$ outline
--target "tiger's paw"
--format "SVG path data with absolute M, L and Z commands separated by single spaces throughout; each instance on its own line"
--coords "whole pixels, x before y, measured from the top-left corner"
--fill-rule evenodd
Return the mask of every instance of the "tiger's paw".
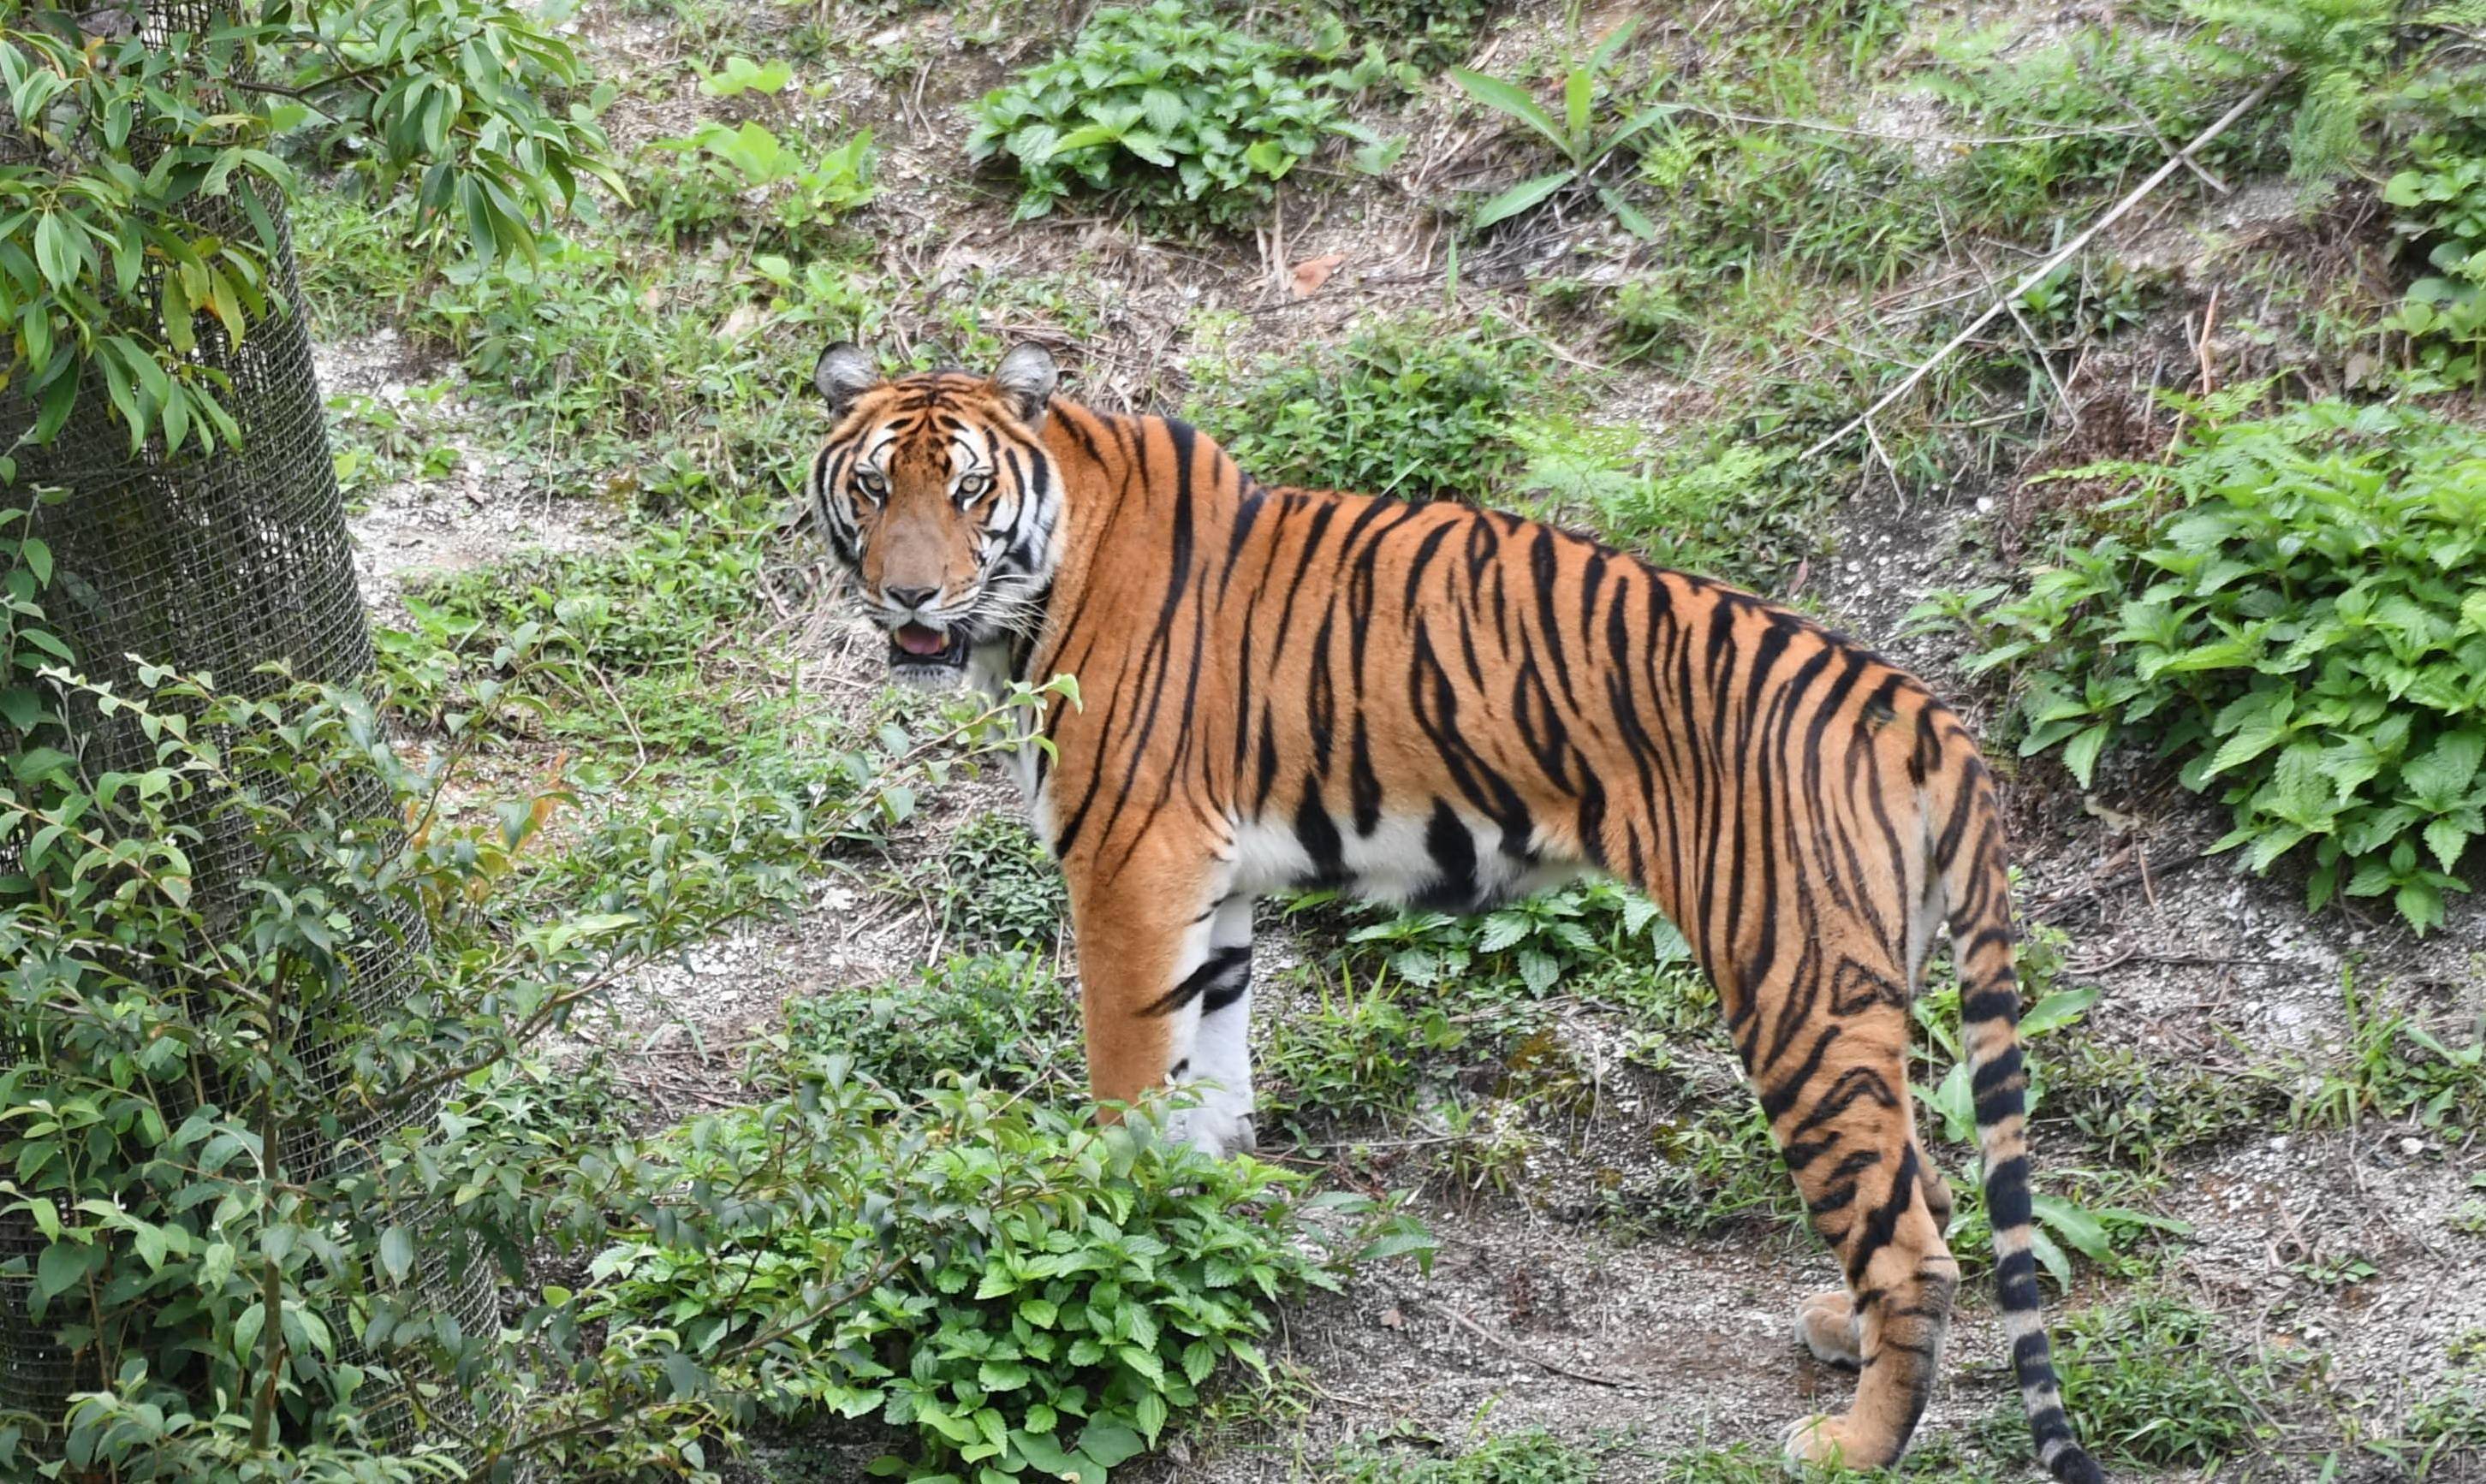
M 1862 1366 L 1861 1327 L 1850 1293 L 1842 1289 L 1815 1295 L 1800 1303 L 1796 1320 L 1796 1336 L 1820 1361 L 1851 1368 Z
M 1861 1468 L 1869 1466 L 1864 1458 L 1853 1456 L 1846 1435 L 1849 1424 L 1845 1417 L 1815 1414 L 1790 1425 L 1783 1443 L 1783 1462 L 1790 1474 L 1808 1468 Z
M 1250 1098 L 1229 1093 L 1212 1085 L 1201 1085 L 1196 1087 L 1201 1102 L 1194 1106 L 1177 1109 L 1170 1115 L 1167 1126 L 1170 1137 L 1214 1158 L 1257 1151 L 1257 1134 Z

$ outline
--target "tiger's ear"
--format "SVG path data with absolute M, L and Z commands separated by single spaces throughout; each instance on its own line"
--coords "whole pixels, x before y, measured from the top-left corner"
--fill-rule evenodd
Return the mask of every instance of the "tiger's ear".
M 815 363 L 814 377 L 815 386 L 828 402 L 833 416 L 842 416 L 860 395 L 882 382 L 883 378 L 873 358 L 860 347 L 850 343 L 840 342 L 827 346 Z
M 1015 416 L 1031 429 L 1040 428 L 1059 377 L 1058 367 L 1051 354 L 1038 344 L 1021 344 L 1005 354 L 989 384 L 1007 400 Z

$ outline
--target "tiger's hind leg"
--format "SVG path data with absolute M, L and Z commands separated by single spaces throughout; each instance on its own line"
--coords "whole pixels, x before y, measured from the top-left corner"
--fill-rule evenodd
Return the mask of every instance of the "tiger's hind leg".
M 1776 1137 L 1816 1227 L 1846 1270 L 1845 1305 L 1827 1296 L 1807 1303 L 1805 1340 L 1826 1358 L 1851 1357 L 1861 1373 L 1855 1404 L 1846 1415 L 1807 1417 L 1789 1430 L 1789 1459 L 1863 1469 L 1890 1465 L 1901 1455 L 1929 1399 L 1958 1276 L 1936 1214 L 1936 1196 L 1947 1193 L 1916 1145 L 1905 1075 L 1906 1019 L 1894 997 L 1877 996 L 1859 1005 L 1833 986 L 1816 997 L 1817 1014 L 1789 1022 L 1769 1005 L 1755 1018 L 1754 1073 Z
M 1828 1363 L 1855 1369 L 1862 1362 L 1862 1327 L 1852 1293 L 1844 1287 L 1812 1295 L 1799 1305 L 1796 1320 L 1797 1338 L 1816 1359 Z M 1928 1207 L 1938 1230 L 1947 1230 L 1953 1209 L 1953 1198 L 1947 1181 L 1920 1146 L 1918 1152 L 1919 1176 Z

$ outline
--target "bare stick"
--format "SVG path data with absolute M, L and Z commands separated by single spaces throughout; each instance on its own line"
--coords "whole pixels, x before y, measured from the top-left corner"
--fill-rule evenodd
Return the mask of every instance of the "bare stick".
M 2210 125 L 2108 210 L 2021 280 L 1947 343 L 1856 418 L 1804 451 L 1802 457 L 1811 459 L 1849 435 L 1913 389 L 1927 373 L 1960 348 L 2012 303 L 2043 281 L 2085 247 L 2093 237 L 2119 220 L 2175 172 L 2190 165 L 2193 153 L 2210 143 L 2257 106 L 2288 73 L 2283 71 L 2272 76 Z

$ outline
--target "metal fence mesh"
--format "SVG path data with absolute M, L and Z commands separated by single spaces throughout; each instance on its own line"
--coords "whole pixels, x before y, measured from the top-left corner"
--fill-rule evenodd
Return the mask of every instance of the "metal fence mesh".
M 57 576 L 44 599 L 52 629 L 71 646 L 85 674 L 134 690 L 134 656 L 212 676 L 231 689 L 274 691 L 284 680 L 253 672 L 280 660 L 300 679 L 349 682 L 370 671 L 373 653 L 331 459 L 290 242 L 280 240 L 270 288 L 294 306 L 233 345 L 204 317 L 194 360 L 230 379 L 219 398 L 240 426 L 239 449 L 167 457 L 158 440 L 132 454 L 126 429 L 109 420 L 104 383 L 91 366 L 72 419 L 48 448 L 17 450 L 18 489 L 63 486 L 69 498 L 39 512 L 36 529 L 54 550 Z M 90 1358 L 69 1355 L 27 1316 L 32 1268 L 44 1243 L 25 1217 L 0 1212 L 0 1413 L 57 1420 L 69 1392 L 100 1384 Z M 419 911 L 403 901 L 375 910 L 348 992 L 357 1010 L 374 1011 L 408 998 L 428 937 Z M 425 1299 L 456 1315 L 466 1333 L 489 1333 L 498 1322 L 493 1274 L 437 1229 L 422 1246 Z M 200 824 L 207 834 L 193 850 L 195 899 L 212 916 L 217 902 L 238 903 L 258 852 L 239 827 Z M 85 709 L 69 718 L 87 772 L 149 766 L 152 752 L 133 724 Z M 333 1170 L 338 1148 L 368 1147 L 381 1130 L 349 1126 L 338 1146 L 306 1129 L 283 1152 L 298 1171 Z M 209 25 L 217 0 L 156 0 L 147 18 L 151 38 Z M 202 202 L 190 217 L 201 227 L 232 238 L 256 239 L 246 212 L 230 199 Z M 345 813 L 373 819 L 391 811 L 385 785 L 367 776 L 345 783 Z M 376 1436 L 403 1438 L 411 1429 L 408 1404 L 364 1391 Z M 35 410 L 22 396 L 0 398 L 0 448 L 12 447 L 32 426 Z M 351 1048 L 340 1043 L 311 1057 L 324 1091 L 343 1087 Z M 391 1123 L 427 1122 L 434 1109 L 399 1109 Z M 282 202 L 266 203 L 283 236 Z M 154 300 L 153 283 L 140 286 L 140 303 Z M 0 1057 L 25 1054 L 0 1039 Z

